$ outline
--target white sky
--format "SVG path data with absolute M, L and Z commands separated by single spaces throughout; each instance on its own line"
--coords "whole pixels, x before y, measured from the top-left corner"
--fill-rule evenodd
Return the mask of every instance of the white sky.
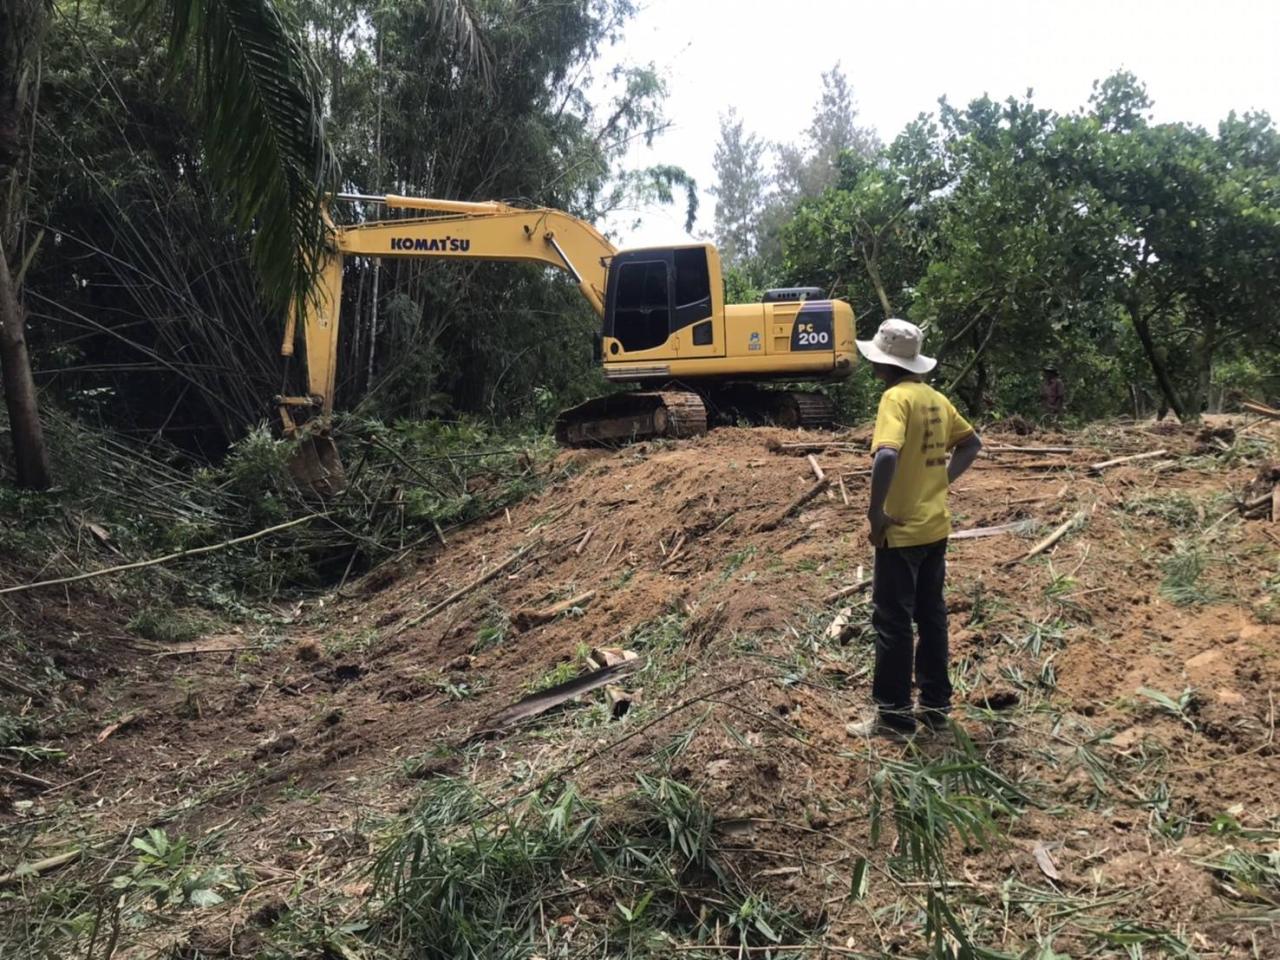
M 655 63 L 668 80 L 667 114 L 674 124 L 650 149 L 633 149 L 630 164 L 675 163 L 689 171 L 703 188 L 697 232 L 710 231 L 715 200 L 704 191 L 713 183 L 712 161 L 720 114 L 735 106 L 748 128 L 767 140 L 799 142 L 821 90 L 820 74 L 840 60 L 857 100 L 861 124 L 875 128 L 886 142 L 921 111 L 933 112 L 942 94 L 959 106 L 986 92 L 998 100 L 1033 87 L 1036 103 L 1065 113 L 1085 104 L 1093 82 L 1122 67 L 1133 71 L 1146 85 L 1158 119 L 1191 121 L 1211 129 L 1231 110 L 1265 109 L 1280 122 L 1280 0 L 951 0 L 771 0 L 638 0 L 644 5 L 627 29 L 624 43 L 606 54 L 606 62 Z M 605 226 L 615 241 L 627 246 L 683 242 L 683 203 L 643 211 L 644 225 L 637 231 L 620 228 L 634 213 Z

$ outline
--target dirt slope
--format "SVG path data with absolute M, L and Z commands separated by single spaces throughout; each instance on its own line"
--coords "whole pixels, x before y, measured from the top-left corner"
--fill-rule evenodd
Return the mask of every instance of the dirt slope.
M 814 481 L 807 459 L 766 445 L 798 439 L 781 431 L 724 429 L 691 441 L 567 455 L 575 473 L 537 497 L 288 615 L 292 622 L 203 639 L 184 655 L 120 654 L 117 677 L 62 692 L 81 723 L 55 745 L 69 753 L 55 779 L 85 778 L 50 796 L 14 785 L 5 808 L 5 865 L 61 851 L 72 837 L 95 839 L 100 860 L 123 853 L 128 833 L 153 822 L 192 837 L 217 831 L 220 858 L 249 870 L 263 887 L 183 928 L 137 936 L 133 956 L 210 934 L 230 951 L 234 932 L 279 882 L 357 903 L 366 886 L 356 870 L 374 844 L 369 825 L 406 808 L 418 780 L 455 772 L 513 791 L 585 759 L 572 776 L 590 796 L 620 795 L 681 734 L 683 746 L 665 754 L 670 775 L 697 788 L 735 842 L 735 868 L 836 944 L 889 952 L 919 949 L 916 921 L 878 913 L 899 895 L 888 883 L 872 884 L 865 902 L 848 899 L 850 851 L 889 851 L 869 837 L 870 784 L 884 758 L 940 756 L 941 744 L 900 747 L 848 739 L 842 726 L 867 705 L 871 646 L 861 596 L 851 596 L 853 631 L 843 644 L 823 635 L 838 607 L 823 598 L 872 566 L 861 519 L 866 493 L 865 434 L 846 434 L 816 457 L 838 484 L 770 532 L 755 528 Z M 1100 933 L 1132 923 L 1168 931 L 1207 957 L 1280 956 L 1275 924 L 1238 919 L 1250 907 L 1212 862 L 1280 823 L 1274 691 L 1280 683 L 1280 524 L 1237 520 L 1226 497 L 1257 473 L 1256 457 L 1197 455 L 1193 432 L 1149 426 L 1072 434 L 986 435 L 988 445 L 1073 445 L 1071 455 L 1001 452 L 983 459 L 952 494 L 957 530 L 1032 519 L 1028 533 L 954 541 L 949 558 L 954 669 L 963 725 L 987 761 L 1031 798 L 1002 844 L 951 849 L 962 911 L 993 945 L 1019 951 L 1051 924 L 1059 951 L 1105 949 Z M 630 647 L 642 664 L 624 684 L 640 698 L 628 715 L 612 721 L 600 690 L 564 711 L 479 742 L 471 736 L 526 692 L 584 671 L 591 647 Z M 594 598 L 550 623 L 519 631 L 512 615 L 592 591 Z M 1011 563 L 1043 534 L 1079 512 L 1080 524 L 1042 558 Z M 1159 448 L 1169 454 L 1089 474 L 1088 463 Z M 1263 425 L 1232 448 L 1259 455 L 1276 432 Z M 523 550 L 498 576 L 451 603 L 441 601 Z M 586 898 L 577 905 L 583 923 L 610 907 Z M 1045 896 L 1067 913 L 1037 913 Z M 104 727 L 128 720 L 99 743 Z

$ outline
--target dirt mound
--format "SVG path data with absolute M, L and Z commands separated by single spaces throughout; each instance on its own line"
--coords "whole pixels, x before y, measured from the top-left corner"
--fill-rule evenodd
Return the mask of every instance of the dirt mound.
M 845 895 L 857 856 L 893 860 L 867 815 L 888 774 L 952 761 L 941 741 L 894 749 L 847 738 L 843 725 L 867 706 L 872 647 L 863 591 L 827 599 L 870 573 L 873 558 L 862 528 L 868 469 L 864 435 L 725 429 L 692 440 L 562 455 L 554 469 L 563 477 L 532 498 L 309 605 L 274 634 L 242 637 L 237 649 L 133 660 L 83 704 L 84 724 L 66 740 L 65 799 L 101 837 L 162 816 L 188 836 L 237 824 L 218 855 L 255 868 L 259 878 L 311 876 L 327 897 L 356 904 L 364 889 L 333 878 L 368 854 L 364 821 L 398 814 L 415 782 L 460 776 L 512 793 L 570 770 L 584 796 L 617 798 L 653 768 L 696 790 L 713 813 L 735 871 L 831 941 L 913 951 L 920 930 L 905 918 L 883 927 L 875 918 L 909 890 L 882 879 L 863 905 Z M 1019 787 L 1004 843 L 957 843 L 948 849 L 970 922 L 991 945 L 1019 951 L 1035 936 L 1045 902 L 1071 917 L 1056 948 L 1084 954 L 1130 922 L 1173 931 L 1193 929 L 1215 956 L 1245 957 L 1261 935 L 1223 918 L 1239 905 L 1208 865 L 1280 821 L 1273 693 L 1280 679 L 1280 568 L 1268 525 L 1219 522 L 1222 487 L 1243 488 L 1258 466 L 1191 457 L 1198 440 L 1189 431 L 1155 438 L 1142 426 L 1071 433 L 987 432 L 988 452 L 953 491 L 954 526 L 961 531 L 1029 521 L 1013 530 L 955 540 L 949 556 L 954 676 L 973 759 Z M 591 649 L 616 646 L 638 653 L 638 667 L 619 682 L 638 697 L 618 720 L 601 689 L 494 737 L 485 722 L 522 697 L 589 673 Z M 757 526 L 814 483 L 810 452 L 833 484 L 771 531 Z M 1069 533 L 1037 558 L 1021 560 L 1039 538 L 1073 518 Z M 149 720 L 96 739 L 107 722 L 143 709 Z M 841 605 L 852 605 L 851 628 L 830 640 L 826 625 Z M 1167 454 L 1093 471 L 1091 465 L 1161 447 Z M 263 907 L 267 894 L 237 903 L 228 924 Z M 1001 889 L 1025 905 L 999 925 Z M 516 611 L 552 611 L 542 618 L 513 622 Z M 196 940 L 222 934 L 206 918 Z M 35 829 L 31 844 L 58 839 Z

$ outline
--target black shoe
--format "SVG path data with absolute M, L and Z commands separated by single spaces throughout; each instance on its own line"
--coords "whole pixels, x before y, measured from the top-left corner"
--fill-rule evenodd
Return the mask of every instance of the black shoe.
M 950 726 L 949 710 L 937 708 L 923 708 L 915 715 L 918 723 L 933 733 L 945 732 L 949 730 Z

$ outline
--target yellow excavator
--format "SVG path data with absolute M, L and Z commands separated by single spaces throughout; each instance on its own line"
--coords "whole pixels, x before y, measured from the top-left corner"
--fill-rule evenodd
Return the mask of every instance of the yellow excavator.
M 308 395 L 278 397 L 285 434 L 298 435 L 301 421 L 313 420 L 306 433 L 321 437 L 333 406 L 344 258 L 356 256 L 540 262 L 567 271 L 602 321 L 595 348 L 606 379 L 640 387 L 596 398 L 560 413 L 555 424 L 556 439 L 566 445 L 608 444 L 653 437 L 688 437 L 706 432 L 710 421 L 740 419 L 794 427 L 831 425 L 833 406 L 822 393 L 762 388 L 763 381 L 825 381 L 847 378 L 856 358 L 853 311 L 845 301 L 824 299 L 819 288 L 788 288 L 765 291 L 762 303 L 726 305 L 720 258 L 714 245 L 692 244 L 619 251 L 591 225 L 564 212 L 547 208 L 520 208 L 503 203 L 341 194 L 336 199 L 421 212 L 412 216 L 333 227 L 331 245 L 320 266 L 316 287 L 302 310 L 290 313 L 281 353 L 292 357 L 300 319 L 303 333 Z M 318 449 L 306 472 L 321 475 L 339 470 L 335 453 Z

